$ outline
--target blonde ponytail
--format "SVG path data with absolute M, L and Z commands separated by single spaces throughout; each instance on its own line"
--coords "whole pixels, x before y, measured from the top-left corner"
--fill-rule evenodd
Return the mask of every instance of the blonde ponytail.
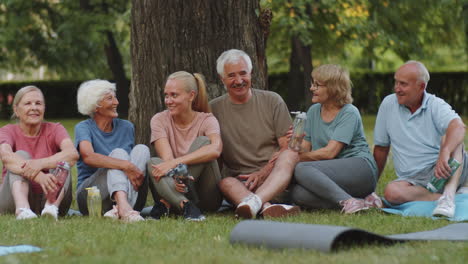
M 195 78 L 197 85 L 198 90 L 197 95 L 193 103 L 192 102 L 192 107 L 194 111 L 209 113 L 211 113 L 211 111 L 210 107 L 208 103 L 208 98 L 205 79 L 204 80 L 204 76 L 198 73 L 194 73 L 193 75 Z
M 199 112 L 211 113 L 210 107 L 208 103 L 208 97 L 206 87 L 206 83 L 203 75 L 198 73 L 191 74 L 185 71 L 179 71 L 173 73 L 169 76 L 167 80 L 173 79 L 182 81 L 184 85 L 185 92 L 195 91 L 196 95 L 195 99 L 192 103 L 192 110 Z

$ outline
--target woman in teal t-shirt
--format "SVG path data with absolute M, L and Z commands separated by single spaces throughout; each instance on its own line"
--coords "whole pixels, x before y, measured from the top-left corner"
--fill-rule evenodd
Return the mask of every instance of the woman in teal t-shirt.
M 358 109 L 352 105 L 351 84 L 348 71 L 337 65 L 328 64 L 316 68 L 312 73 L 312 83 L 311 88 L 313 105 L 308 109 L 304 140 L 301 146 L 300 160 L 295 169 L 295 178 L 297 183 L 292 192 L 292 196 L 295 203 L 307 208 L 342 208 L 343 213 L 353 213 L 374 206 L 381 207 L 381 202 L 377 195 L 373 192 L 377 183 L 377 166 L 366 142 L 361 118 Z

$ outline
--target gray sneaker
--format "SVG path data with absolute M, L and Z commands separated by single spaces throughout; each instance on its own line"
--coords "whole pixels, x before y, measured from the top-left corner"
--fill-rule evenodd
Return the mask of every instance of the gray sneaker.
M 454 199 L 451 197 L 444 195 L 442 195 L 439 199 L 435 208 L 432 213 L 433 216 L 443 217 L 447 217 L 450 218 L 454 216 L 455 212 L 455 206 Z

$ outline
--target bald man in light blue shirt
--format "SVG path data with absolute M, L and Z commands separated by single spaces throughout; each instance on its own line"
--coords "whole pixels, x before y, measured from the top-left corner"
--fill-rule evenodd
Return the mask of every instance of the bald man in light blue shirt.
M 454 197 L 457 190 L 466 182 L 468 171 L 467 155 L 464 150 L 463 142 L 465 133 L 465 126 L 458 114 L 443 100 L 426 92 L 426 87 L 429 80 L 429 74 L 426 68 L 422 63 L 415 61 L 409 61 L 399 68 L 395 74 L 395 93 L 388 96 L 383 100 L 378 113 L 374 133 L 374 155 L 380 174 L 384 168 L 391 145 L 397 179 L 386 186 L 384 195 L 387 201 L 397 204 L 413 201 L 427 201 L 438 200 L 438 204 L 433 213 L 435 215 L 453 217 L 455 210 Z M 438 178 L 450 178 L 442 193 L 433 193 L 424 188 L 434 174 Z M 452 157 L 462 164 L 451 178 L 451 170 L 447 162 Z

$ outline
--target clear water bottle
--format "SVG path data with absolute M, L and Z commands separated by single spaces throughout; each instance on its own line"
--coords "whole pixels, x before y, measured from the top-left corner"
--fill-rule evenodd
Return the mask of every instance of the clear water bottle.
M 189 175 L 188 169 L 186 164 L 180 163 L 182 164 L 179 164 L 174 168 L 170 170 L 165 175 L 173 178 L 180 184 L 185 184 L 186 187 L 185 188 L 184 193 L 188 193 L 189 191 L 188 185 L 188 181 L 192 176 Z
M 291 113 L 296 115 L 293 125 L 293 133 L 289 143 L 289 148 L 292 150 L 297 152 L 300 151 L 303 138 L 304 138 L 305 124 L 307 117 L 305 112 L 291 112 Z
M 429 183 L 427 183 L 426 189 L 434 193 L 438 192 L 444 188 L 448 180 L 448 178 L 438 178 L 433 175 Z M 450 176 L 454 176 L 453 175 L 458 168 L 459 168 L 460 164 L 456 159 L 450 158 L 448 162 L 449 165 L 451 169 L 451 173 Z
M 98 186 L 93 186 L 85 189 L 88 191 L 87 199 L 87 203 L 88 211 L 90 217 L 97 217 L 97 218 L 101 217 L 102 205 L 100 190 L 96 187 Z
M 69 164 L 63 161 L 58 163 L 56 168 L 53 173 L 56 177 L 57 181 L 57 190 L 53 192 L 49 192 L 47 195 L 47 199 L 50 203 L 54 203 L 57 199 L 66 181 L 69 174 L 70 168 Z

